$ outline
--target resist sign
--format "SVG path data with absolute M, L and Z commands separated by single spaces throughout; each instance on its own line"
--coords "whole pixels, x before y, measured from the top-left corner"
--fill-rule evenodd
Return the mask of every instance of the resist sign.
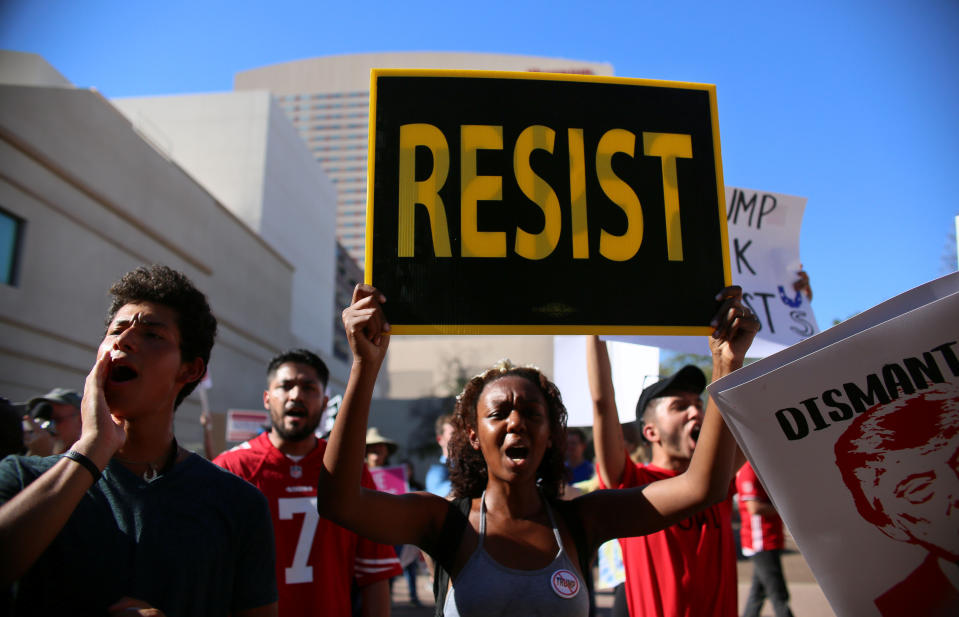
M 371 149 L 367 228 L 366 279 L 389 298 L 385 310 L 395 333 L 605 333 L 708 334 L 716 292 L 731 281 L 714 86 L 614 78 L 522 73 L 374 70 L 371 87 Z

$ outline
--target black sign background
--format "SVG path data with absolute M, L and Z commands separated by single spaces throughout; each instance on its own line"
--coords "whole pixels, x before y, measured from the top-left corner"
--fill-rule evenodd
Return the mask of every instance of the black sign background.
M 688 84 L 670 88 L 667 82 L 593 78 L 543 79 L 524 74 L 520 80 L 493 73 L 471 78 L 438 71 L 431 77 L 420 72 L 375 71 L 370 129 L 375 131 L 375 150 L 370 167 L 373 179 L 368 209 L 366 278 L 389 299 L 384 308 L 395 332 L 630 333 L 688 334 L 706 332 L 715 310 L 714 296 L 728 281 L 728 254 L 725 239 L 725 209 L 714 135 L 711 87 Z M 414 257 L 398 257 L 398 190 L 400 126 L 412 123 L 428 123 L 441 130 L 449 145 L 450 163 L 448 178 L 439 193 L 445 205 L 452 257 L 435 258 L 426 207 L 415 205 Z M 506 232 L 507 258 L 460 257 L 460 126 L 469 124 L 503 126 L 503 149 L 479 151 L 477 174 L 502 176 L 503 201 L 479 201 L 478 229 Z M 545 224 L 542 212 L 518 187 L 513 170 L 513 147 L 520 132 L 532 125 L 545 125 L 557 132 L 553 153 L 534 151 L 531 168 L 553 188 L 561 203 L 562 225 L 558 247 L 542 260 L 527 260 L 513 252 L 517 224 L 529 233 L 539 233 Z M 616 175 L 632 187 L 642 204 L 644 231 L 640 251 L 629 261 L 616 262 L 599 255 L 600 230 L 619 235 L 626 230 L 626 215 L 600 188 L 595 165 L 597 143 L 610 129 L 624 129 L 636 135 L 635 155 L 615 154 L 611 164 Z M 643 155 L 642 132 L 690 134 L 693 157 L 676 159 L 684 261 L 668 261 L 667 254 L 661 158 Z M 589 259 L 573 259 L 567 128 L 584 129 Z M 434 162 L 428 148 L 416 148 L 416 181 L 429 177 Z

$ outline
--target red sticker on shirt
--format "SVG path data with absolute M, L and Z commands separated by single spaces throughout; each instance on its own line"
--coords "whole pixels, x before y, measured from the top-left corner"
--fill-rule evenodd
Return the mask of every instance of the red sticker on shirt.
M 571 598 L 576 596 L 579 590 L 580 584 L 578 579 L 574 573 L 566 569 L 560 569 L 553 573 L 551 577 L 551 585 L 554 592 L 559 596 L 563 598 Z

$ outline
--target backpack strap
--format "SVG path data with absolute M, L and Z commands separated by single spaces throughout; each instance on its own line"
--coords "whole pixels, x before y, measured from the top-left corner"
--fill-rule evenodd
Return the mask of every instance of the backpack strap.
M 468 496 L 450 501 L 446 517 L 435 545 L 430 553 L 435 560 L 433 589 L 435 601 L 435 608 L 434 617 L 444 617 L 445 601 L 450 583 L 450 577 L 449 572 L 452 568 L 456 555 L 468 522 L 468 516 L 472 500 Z

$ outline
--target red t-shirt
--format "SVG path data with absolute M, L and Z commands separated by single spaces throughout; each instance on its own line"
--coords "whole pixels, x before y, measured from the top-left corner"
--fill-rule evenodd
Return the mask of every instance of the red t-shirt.
M 626 576 L 626 596 L 630 615 L 649 617 L 738 617 L 736 554 L 731 522 L 732 490 L 726 499 L 687 519 L 658 532 L 644 536 L 620 539 Z M 623 478 L 618 488 L 638 487 L 657 480 L 677 476 L 676 472 L 649 465 L 637 465 L 627 457 Z
M 750 514 L 746 507 L 746 502 L 752 500 L 770 502 L 769 498 L 748 461 L 738 473 L 736 479 L 736 485 L 739 496 L 739 509 L 741 520 L 741 542 L 743 554 L 748 557 L 765 550 L 784 549 L 784 534 L 782 521 L 778 514 Z
M 349 617 L 351 613 L 351 584 L 354 579 L 360 587 L 403 573 L 392 547 L 367 540 L 319 516 L 317 510 L 317 484 L 326 442 L 320 439 L 316 448 L 296 463 L 272 445 L 267 434 L 263 434 L 219 455 L 213 462 L 254 484 L 267 497 L 273 521 L 276 550 L 276 572 L 279 597 L 279 616 L 284 617 L 322 615 Z M 362 485 L 375 489 L 368 471 L 364 468 Z

